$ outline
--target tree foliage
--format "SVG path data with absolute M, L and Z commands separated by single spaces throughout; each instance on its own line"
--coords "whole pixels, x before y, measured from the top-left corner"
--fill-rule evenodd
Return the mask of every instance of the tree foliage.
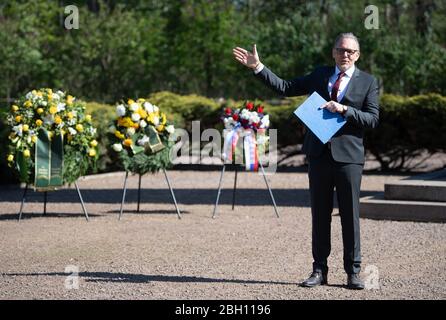
M 358 35 L 361 43 L 361 56 L 357 66 L 379 77 L 384 92 L 406 95 L 434 92 L 446 94 L 446 20 L 446 2 L 439 0 L 377 0 L 373 3 L 379 10 L 379 28 L 368 30 L 364 25 L 366 1 L 328 0 L 315 1 L 287 0 L 164 0 L 84 0 L 70 1 L 38 0 L 32 1 L 12 0 L 0 2 L 0 97 L 9 101 L 33 87 L 60 87 L 75 93 L 80 98 L 112 103 L 122 98 L 139 96 L 151 92 L 167 90 L 181 94 L 195 93 L 207 96 L 243 99 L 270 98 L 276 95 L 250 76 L 251 72 L 237 63 L 232 57 L 232 48 L 237 45 L 250 49 L 255 42 L 262 61 L 281 77 L 289 78 L 309 72 L 317 65 L 332 64 L 331 50 L 335 36 L 341 32 L 351 31 Z M 79 29 L 65 29 L 64 22 L 68 14 L 64 12 L 65 5 L 73 4 L 79 7 Z

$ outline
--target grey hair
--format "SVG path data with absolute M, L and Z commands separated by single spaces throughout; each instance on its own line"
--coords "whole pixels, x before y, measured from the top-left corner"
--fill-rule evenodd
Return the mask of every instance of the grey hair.
M 358 51 L 360 51 L 360 47 L 358 38 L 352 33 L 350 32 L 346 33 L 342 33 L 337 36 L 334 43 L 334 47 L 338 46 L 337 45 L 342 39 L 347 38 L 353 39 L 357 44 L 358 48 Z

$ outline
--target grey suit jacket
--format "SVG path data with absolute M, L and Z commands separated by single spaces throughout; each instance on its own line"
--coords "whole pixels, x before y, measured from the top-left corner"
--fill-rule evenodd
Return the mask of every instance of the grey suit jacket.
M 378 82 L 376 78 L 360 70 L 356 67 L 351 79 L 346 89 L 346 93 L 340 103 L 349 107 L 344 116 L 347 122 L 335 135 L 331 140 L 331 152 L 334 160 L 339 162 L 364 164 L 365 159 L 363 141 L 364 128 L 375 128 L 379 120 L 379 105 L 378 101 L 379 93 Z M 334 74 L 335 67 L 320 67 L 316 69 L 310 74 L 287 81 L 280 78 L 271 71 L 266 66 L 256 76 L 269 87 L 284 96 L 290 96 L 309 95 L 315 91 L 327 101 L 331 101 L 328 89 L 328 83 L 329 77 Z M 306 155 L 312 157 L 316 157 L 322 154 L 324 146 L 320 140 L 308 129 L 304 141 L 303 150 Z

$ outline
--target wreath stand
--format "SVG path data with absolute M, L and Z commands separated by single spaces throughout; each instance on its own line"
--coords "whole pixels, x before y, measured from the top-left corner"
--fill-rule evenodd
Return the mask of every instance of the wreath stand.
M 30 184 L 26 183 L 24 192 L 22 198 L 22 200 L 19 213 L 18 221 L 20 222 L 22 217 L 23 210 L 26 199 L 27 191 L 28 193 L 28 187 L 29 185 Z M 77 184 L 75 181 L 75 185 L 84 214 L 87 221 L 89 221 L 89 217 L 86 209 L 84 203 L 81 193 Z M 43 215 L 46 215 L 47 197 L 47 191 L 44 191 L 44 210 Z
M 274 197 L 271 189 L 268 183 L 264 170 L 262 163 L 259 160 L 259 165 L 261 169 L 263 177 L 269 192 L 272 202 L 276 216 L 279 218 L 279 215 Z M 217 211 L 217 209 L 221 192 L 221 188 L 223 179 L 224 171 L 225 173 L 226 164 L 223 164 L 223 165 L 220 177 L 216 201 L 213 212 L 212 218 L 215 218 Z M 235 174 L 233 191 L 232 202 L 232 210 L 234 210 L 236 193 L 237 181 L 238 166 L 236 164 L 235 166 Z
M 181 219 L 181 213 L 178 207 L 174 192 L 172 188 L 165 169 L 163 169 L 164 175 L 172 197 L 175 205 L 178 218 L 179 219 Z M 126 193 L 127 187 L 127 181 L 129 172 L 127 170 L 125 176 L 123 192 L 120 210 L 119 217 L 120 221 L 123 213 L 123 207 L 125 200 Z M 141 187 L 141 180 L 142 176 L 140 173 L 139 175 L 138 190 L 138 195 L 137 210 L 138 214 L 140 210 Z

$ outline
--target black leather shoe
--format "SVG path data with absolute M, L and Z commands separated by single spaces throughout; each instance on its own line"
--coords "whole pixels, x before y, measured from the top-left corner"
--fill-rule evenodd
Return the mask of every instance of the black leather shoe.
M 347 286 L 350 290 L 351 289 L 361 290 L 365 288 L 364 283 L 360 278 L 358 274 L 349 274 L 347 280 Z
M 320 272 L 313 272 L 310 277 L 301 283 L 301 286 L 304 287 L 314 287 L 320 285 L 326 285 L 327 283 L 327 274 L 323 274 Z

